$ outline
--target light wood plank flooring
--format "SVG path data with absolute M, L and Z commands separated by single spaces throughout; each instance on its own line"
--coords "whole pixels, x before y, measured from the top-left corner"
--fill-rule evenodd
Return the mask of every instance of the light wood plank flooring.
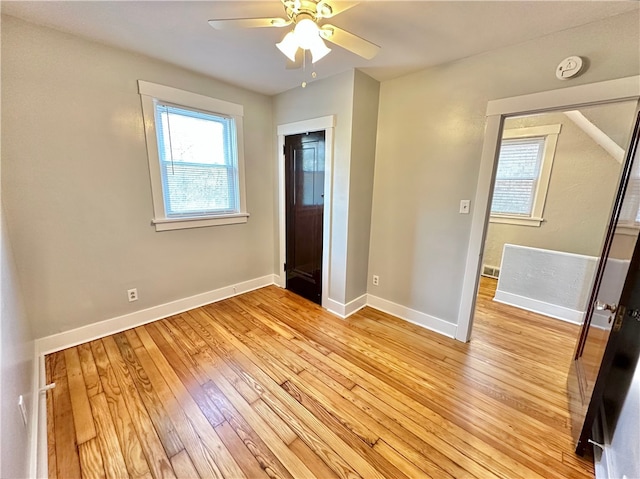
M 491 302 L 493 282 L 483 280 L 472 342 L 463 344 L 368 308 L 343 321 L 285 290 L 269 287 L 47 356 L 47 376 L 57 386 L 47 396 L 49 477 L 54 478 L 320 478 L 404 479 L 413 478 L 593 478 L 593 464 L 572 454 L 565 388 L 566 375 L 578 327 Z

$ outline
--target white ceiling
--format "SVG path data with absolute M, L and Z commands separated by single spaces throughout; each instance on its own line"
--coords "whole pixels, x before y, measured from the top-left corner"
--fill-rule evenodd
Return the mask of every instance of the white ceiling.
M 307 71 L 285 69 L 285 57 L 274 47 L 288 29 L 213 30 L 206 21 L 215 18 L 283 16 L 280 0 L 236 1 L 40 1 L 2 1 L 2 13 L 166 61 L 264 94 L 275 94 L 295 87 L 309 78 L 312 70 L 308 64 Z M 379 55 L 369 62 L 334 45 L 330 54 L 313 67 L 320 79 L 353 68 L 358 68 L 379 81 L 390 79 L 407 73 L 535 38 L 623 13 L 639 16 L 640 3 L 636 1 L 531 1 L 365 1 L 333 18 L 330 22 L 382 46 Z M 565 54 L 578 52 L 558 52 L 558 62 Z

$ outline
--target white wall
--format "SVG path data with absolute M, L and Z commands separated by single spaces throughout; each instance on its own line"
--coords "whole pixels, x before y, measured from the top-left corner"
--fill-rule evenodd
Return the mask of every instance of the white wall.
M 616 428 L 606 453 L 614 469 L 609 472 L 611 478 L 619 478 L 626 477 L 630 479 L 640 477 L 640 361 L 636 366 L 634 375 L 617 422 Z
M 548 35 L 538 39 L 429 69 L 382 83 L 381 87 L 375 172 L 369 272 L 380 275 L 380 287 L 370 286 L 368 293 L 455 324 L 457 320 L 472 215 L 458 215 L 459 200 L 474 198 L 483 140 L 486 104 L 490 100 L 639 74 L 640 70 L 638 51 L 640 24 L 638 14 L 629 13 L 584 26 Z M 589 70 L 575 80 L 562 82 L 555 79 L 555 68 L 559 61 L 571 54 L 589 58 Z
M 37 338 L 273 273 L 275 171 L 272 156 L 274 140 L 272 99 L 159 61 L 3 16 L 2 40 L 3 192 L 7 220 L 23 290 L 28 291 L 27 312 Z M 244 105 L 245 154 L 247 205 L 250 216 L 248 224 L 159 232 L 150 224 L 153 211 L 141 109 L 136 80 L 144 79 Z M 140 301 L 128 303 L 126 289 L 137 287 Z
M 17 278 L 13 252 L 5 223 L 5 216 L 1 198 L 3 192 L 0 188 L 0 478 L 27 478 L 29 473 L 30 429 L 31 424 L 24 426 L 18 407 L 18 399 L 21 394 L 24 398 L 28 419 L 32 420 L 33 395 L 32 397 L 34 348 L 33 335 L 25 312 L 20 285 Z M 0 165 L 4 156 L 4 144 L 0 143 Z
M 28 476 L 29 433 L 31 425 L 24 426 L 18 407 L 18 397 L 23 394 L 28 417 L 31 421 L 34 353 L 33 338 L 23 305 L 21 290 L 16 277 L 16 270 L 11 246 L 4 221 L 4 214 L 0 213 L 0 270 L 0 291 L 1 297 L 0 320 L 0 472 L 0 478 L 24 478 Z
M 33 394 L 32 396 L 33 378 L 34 342 L 30 326 L 25 313 L 20 285 L 17 278 L 13 252 L 6 227 L 2 197 L 4 192 L 0 189 L 0 478 L 28 478 L 31 424 L 24 425 L 18 407 L 18 399 L 21 394 L 24 399 L 28 420 L 32 420 Z M 0 165 L 4 159 L 5 145 L 0 142 Z M 1 126 L 6 126 L 4 114 L 0 120 Z

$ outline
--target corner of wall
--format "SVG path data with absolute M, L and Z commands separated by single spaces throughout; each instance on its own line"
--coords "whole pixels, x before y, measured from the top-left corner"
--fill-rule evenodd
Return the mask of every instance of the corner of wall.
M 345 303 L 349 303 L 367 293 L 367 285 L 369 273 L 369 257 L 375 162 L 376 153 L 380 83 L 359 70 L 354 70 L 354 89 L 352 111 L 352 131 L 349 191 L 347 253 L 347 278 L 345 296 Z
M 0 431 L 0 477 L 33 477 L 31 466 L 35 460 L 32 444 L 36 437 L 34 432 L 36 393 L 34 387 L 34 343 L 32 331 L 26 315 L 12 250 L 2 212 L 0 220 L 0 287 L 1 291 L 0 352 L 2 364 L 0 382 L 0 413 L 2 417 L 2 427 Z M 18 409 L 18 399 L 22 395 L 26 410 L 26 424 Z

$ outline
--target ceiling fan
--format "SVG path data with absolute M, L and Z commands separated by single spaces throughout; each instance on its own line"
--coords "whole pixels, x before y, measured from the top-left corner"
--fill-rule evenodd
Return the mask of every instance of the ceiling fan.
M 352 33 L 330 24 L 319 24 L 320 20 L 328 19 L 356 5 L 358 2 L 342 2 L 332 5 L 323 0 L 281 0 L 285 10 L 286 18 L 248 18 L 214 19 L 207 22 L 216 29 L 276 27 L 281 28 L 294 24 L 294 28 L 286 34 L 282 41 L 276 44 L 279 50 L 293 62 L 296 62 L 296 55 L 299 49 L 311 51 L 312 63 L 317 62 L 331 51 L 322 40 L 326 40 L 366 59 L 372 59 L 378 52 L 380 47 Z

